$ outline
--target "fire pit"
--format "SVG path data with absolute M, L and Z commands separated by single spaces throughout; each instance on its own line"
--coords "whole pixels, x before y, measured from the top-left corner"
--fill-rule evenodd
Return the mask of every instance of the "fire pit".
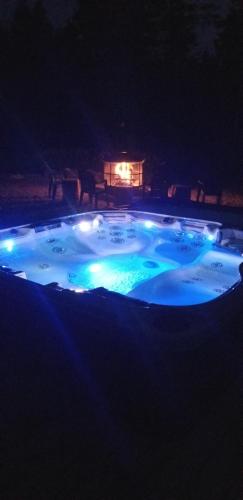
M 104 178 L 107 184 L 108 190 L 115 195 L 119 202 L 130 202 L 132 195 L 142 189 L 143 185 L 143 166 L 144 160 L 138 159 L 130 156 L 125 151 L 115 156 L 108 158 L 104 161 Z

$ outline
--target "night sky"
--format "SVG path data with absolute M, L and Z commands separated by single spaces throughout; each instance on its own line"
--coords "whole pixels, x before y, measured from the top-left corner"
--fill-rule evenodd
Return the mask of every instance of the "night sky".
M 72 16 L 73 11 L 74 11 L 77 4 L 77 0 L 42 0 L 52 21 L 56 26 L 63 24 L 68 18 Z M 7 19 L 11 16 L 14 10 L 18 0 L 0 0 L 0 17 Z M 34 3 L 34 0 L 29 0 L 29 4 Z
M 63 24 L 70 17 L 74 11 L 77 4 L 77 0 L 42 0 L 52 21 L 56 26 Z M 18 0 L 0 0 L 0 17 L 7 19 L 11 16 Z M 215 5 L 219 8 L 219 11 L 224 12 L 227 8 L 228 3 L 229 5 L 229 0 L 211 0 L 211 3 Z M 208 0 L 194 0 L 196 4 L 203 4 Z M 34 3 L 34 0 L 29 0 L 29 4 Z
M 213 167 L 217 166 L 221 179 L 229 173 L 232 179 L 232 171 L 227 170 L 227 165 L 238 165 L 239 136 L 237 127 L 239 86 L 239 18 L 238 13 L 222 22 L 222 32 L 215 33 L 219 24 L 215 23 L 214 9 L 196 9 L 195 23 L 191 25 L 193 18 L 186 19 L 178 1 L 178 10 L 158 13 L 154 25 L 152 3 L 148 2 L 148 17 L 143 9 L 139 17 L 140 5 L 145 7 L 145 1 L 117 0 L 117 5 L 126 7 L 122 13 L 117 8 L 110 12 L 114 18 L 106 17 L 103 7 L 111 4 L 101 0 L 97 16 L 89 7 L 89 0 L 42 0 L 50 18 L 55 27 L 64 25 L 75 12 L 76 4 L 83 1 L 85 19 L 80 15 L 78 27 L 83 36 L 76 36 L 76 27 L 71 25 L 70 29 L 57 31 L 45 30 L 37 18 L 33 18 L 33 25 L 21 17 L 11 29 L 2 31 L 1 90 L 6 102 L 2 118 L 2 129 L 5 134 L 5 145 L 0 152 L 0 162 L 10 169 L 18 168 L 23 164 L 30 168 L 39 161 L 36 157 L 32 160 L 36 144 L 42 148 L 79 148 L 81 144 L 88 151 L 94 151 L 118 149 L 139 150 L 143 144 L 144 151 L 154 151 L 158 157 L 162 156 L 181 180 L 183 174 L 201 176 L 201 171 L 210 173 Z M 0 18 L 10 21 L 19 0 L 0 0 Z M 230 0 L 194 0 L 194 5 L 216 6 L 223 16 L 223 3 L 225 12 Z M 31 6 L 37 0 L 26 0 Z M 235 178 L 240 173 L 235 167 Z M 215 43 L 217 33 L 220 43 Z M 16 124 L 15 116 L 21 117 Z

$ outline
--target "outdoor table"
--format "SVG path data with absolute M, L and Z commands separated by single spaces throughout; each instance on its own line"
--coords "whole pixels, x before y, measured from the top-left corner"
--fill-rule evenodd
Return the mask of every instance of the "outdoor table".
M 181 200 L 191 200 L 191 196 L 192 186 L 188 184 L 172 184 L 171 187 L 171 197 L 174 198 Z

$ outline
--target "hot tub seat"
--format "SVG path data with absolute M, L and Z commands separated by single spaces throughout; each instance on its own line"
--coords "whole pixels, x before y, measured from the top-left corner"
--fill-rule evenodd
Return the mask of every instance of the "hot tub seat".
M 44 285 L 55 282 L 60 288 L 78 292 L 84 292 L 98 288 L 103 288 L 151 303 L 162 305 L 191 305 L 209 301 L 221 295 L 239 280 L 239 266 L 242 261 L 241 254 L 226 249 L 220 243 L 220 223 L 180 218 L 172 218 L 165 215 L 131 211 L 105 211 L 78 214 L 34 226 L 24 226 L 0 231 L 0 266 L 21 272 L 29 280 Z
M 207 302 L 224 293 L 238 281 L 240 280 L 240 274 L 239 267 L 240 261 L 237 256 L 233 257 L 220 250 L 213 250 L 204 254 L 202 258 L 197 260 L 194 264 L 180 267 L 165 272 L 156 276 L 146 283 L 142 283 L 127 294 L 131 297 L 156 304 L 171 305 L 190 305 Z

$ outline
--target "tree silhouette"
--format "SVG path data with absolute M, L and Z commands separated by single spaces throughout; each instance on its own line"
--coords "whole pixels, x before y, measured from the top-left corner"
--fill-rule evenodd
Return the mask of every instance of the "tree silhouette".
M 227 15 L 220 24 L 221 31 L 217 43 L 218 58 L 220 70 L 219 74 L 221 81 L 220 90 L 222 102 L 223 117 L 222 122 L 224 129 L 224 136 L 226 139 L 228 163 L 231 167 L 231 175 L 242 182 L 243 175 L 240 166 L 240 161 L 242 167 L 242 123 L 243 119 L 242 114 L 242 103 L 243 99 L 242 84 L 243 77 L 242 73 L 243 49 L 243 10 L 241 0 L 231 0 L 230 7 Z
M 208 60 L 216 56 L 216 46 L 218 33 L 220 29 L 220 21 L 223 16 L 220 16 L 218 7 L 216 4 L 209 1 L 197 3 L 195 7 L 197 22 L 196 31 L 197 29 L 197 43 L 193 51 L 196 57 L 203 62 L 203 60 Z
M 53 32 L 52 27 L 43 4 L 42 0 L 36 0 L 32 10 L 31 16 L 32 20 L 32 40 L 34 44 L 34 49 L 35 57 L 40 59 L 40 61 L 48 56 L 48 51 L 51 51 L 52 47 L 52 36 Z
M 161 3 L 156 0 L 150 0 L 146 5 L 148 20 L 148 49 L 151 56 L 155 62 L 163 61 L 170 65 L 180 66 L 191 56 L 192 47 L 195 42 L 195 34 L 194 30 L 195 16 L 195 9 L 192 3 L 184 0 L 163 0 Z
M 243 10 L 241 0 L 231 0 L 229 10 L 227 15 L 219 24 L 220 30 L 220 35 L 217 41 L 217 48 L 220 65 L 223 70 L 229 79 L 238 79 L 239 71 L 242 61 L 242 50 Z
M 51 144 L 78 145 L 83 141 L 102 150 L 104 144 L 132 147 L 141 144 L 148 149 L 161 151 L 171 160 L 174 170 L 181 169 L 181 173 L 192 172 L 195 165 L 199 169 L 210 169 L 210 162 L 216 168 L 233 161 L 231 151 L 237 151 L 236 139 L 239 127 L 240 88 L 240 0 L 232 0 L 228 14 L 223 20 L 219 20 L 217 11 L 210 0 L 197 2 L 192 0 L 100 0 L 78 1 L 77 9 L 72 18 L 61 28 L 54 30 L 49 20 L 41 0 L 31 1 L 19 0 L 9 29 L 0 25 L 0 38 L 1 86 L 8 101 L 6 109 L 12 108 L 26 129 L 26 136 L 33 136 L 37 143 Z M 207 40 L 210 25 L 213 34 L 218 36 L 216 43 L 216 52 L 204 49 L 206 44 L 197 44 L 204 33 Z
M 16 74 L 20 73 L 25 72 L 29 73 L 32 57 L 31 50 L 32 52 L 32 19 L 31 10 L 27 1 L 25 0 L 19 0 L 17 4 L 13 19 L 11 28 L 12 44 L 13 70 L 15 66 Z

